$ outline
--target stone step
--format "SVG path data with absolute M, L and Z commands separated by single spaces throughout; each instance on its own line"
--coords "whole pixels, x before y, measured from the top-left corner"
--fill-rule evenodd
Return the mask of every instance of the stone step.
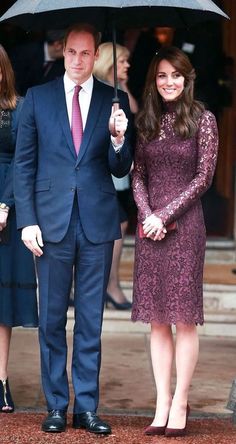
M 228 285 L 204 284 L 203 288 L 204 292 L 204 306 L 205 322 L 203 326 L 198 326 L 199 334 L 207 336 L 221 336 L 236 337 L 236 285 Z M 103 332 L 116 333 L 149 333 L 150 329 L 150 325 L 139 322 L 132 322 L 130 318 L 130 311 L 121 311 L 110 308 L 106 308 L 104 312 Z M 121 281 L 122 288 L 128 300 L 132 300 L 132 281 Z M 73 320 L 74 316 L 73 309 L 70 307 L 68 315 L 68 324 L 66 328 L 73 329 Z
M 203 326 L 198 326 L 198 330 L 200 335 L 209 336 L 219 336 L 236 337 L 236 312 L 232 314 L 227 312 L 223 313 L 213 312 L 205 313 L 205 322 Z M 139 322 L 135 322 L 135 323 L 130 320 L 130 312 L 123 312 L 118 314 L 113 310 L 105 310 L 104 314 L 103 329 L 104 333 L 150 333 L 150 325 Z
M 198 326 L 199 334 L 206 336 L 219 336 L 232 337 L 236 338 L 236 310 L 234 313 L 224 312 L 218 313 L 220 312 L 205 312 L 205 322 L 203 326 Z
M 204 308 L 205 312 L 211 311 L 218 312 L 227 312 L 232 313 L 236 312 L 236 285 L 209 284 L 207 283 L 203 285 L 204 297 Z
M 203 336 L 215 336 L 236 337 L 236 311 L 230 313 L 227 311 L 223 312 L 205 312 L 205 322 L 203 326 L 198 326 L 199 334 Z M 104 313 L 103 328 L 103 333 L 128 333 L 133 334 L 146 333 L 150 333 L 150 325 L 139 322 L 132 322 L 130 318 L 130 312 L 124 311 L 120 311 L 109 309 L 105 309 Z M 73 331 L 74 317 L 73 309 L 70 308 L 68 313 L 67 330 Z

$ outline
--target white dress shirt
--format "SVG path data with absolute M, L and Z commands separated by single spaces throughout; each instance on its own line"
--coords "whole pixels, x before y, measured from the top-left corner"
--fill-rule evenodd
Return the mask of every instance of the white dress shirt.
M 80 85 L 82 89 L 80 90 L 79 97 L 79 101 L 81 112 L 83 127 L 84 130 L 86 123 L 90 104 L 92 93 L 94 80 L 92 75 L 87 81 Z M 76 83 L 72 81 L 66 73 L 64 75 L 64 84 L 66 100 L 67 109 L 69 120 L 70 126 L 71 128 L 72 116 L 72 102 L 73 98 L 74 90 Z

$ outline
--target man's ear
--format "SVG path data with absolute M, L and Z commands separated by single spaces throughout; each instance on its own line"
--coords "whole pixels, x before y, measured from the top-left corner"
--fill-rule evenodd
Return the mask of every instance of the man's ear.
M 95 54 L 95 59 L 96 61 L 99 57 L 99 48 L 98 48 Z

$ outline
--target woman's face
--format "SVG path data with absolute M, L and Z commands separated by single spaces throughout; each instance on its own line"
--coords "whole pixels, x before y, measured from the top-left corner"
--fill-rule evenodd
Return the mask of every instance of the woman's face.
M 179 73 L 167 60 L 163 59 L 159 64 L 157 71 L 156 78 L 156 86 L 159 93 L 164 101 L 172 101 L 176 100 L 181 94 L 184 88 L 184 80 L 185 82 L 184 76 Z
M 128 61 L 128 57 L 123 55 L 122 55 L 117 58 L 117 75 L 118 81 L 127 81 L 128 79 L 128 70 L 130 66 L 129 62 Z

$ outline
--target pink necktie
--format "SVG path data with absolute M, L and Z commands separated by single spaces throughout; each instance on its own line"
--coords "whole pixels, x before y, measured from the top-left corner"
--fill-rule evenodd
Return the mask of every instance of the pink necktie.
M 76 85 L 74 89 L 74 92 L 72 104 L 72 124 L 71 126 L 72 136 L 75 148 L 76 154 L 78 155 L 82 139 L 83 133 L 83 128 L 81 112 L 79 101 L 79 97 L 78 96 L 81 89 L 82 89 L 80 85 Z

